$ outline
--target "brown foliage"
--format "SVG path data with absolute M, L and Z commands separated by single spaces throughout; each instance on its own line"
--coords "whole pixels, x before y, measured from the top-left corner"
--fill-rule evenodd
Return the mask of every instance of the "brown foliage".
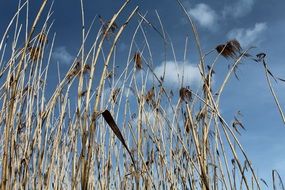
M 237 58 L 239 56 L 240 52 L 242 49 L 239 42 L 235 39 L 233 39 L 228 41 L 224 44 L 221 44 L 216 47 L 217 52 L 219 53 L 226 58 Z
M 141 54 L 138 52 L 137 51 L 134 55 L 133 59 L 135 63 L 136 68 L 138 69 L 142 69 L 142 61 Z

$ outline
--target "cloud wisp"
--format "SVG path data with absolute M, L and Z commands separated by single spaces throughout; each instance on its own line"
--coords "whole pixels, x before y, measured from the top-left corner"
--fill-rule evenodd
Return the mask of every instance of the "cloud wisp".
M 255 2 L 255 0 L 238 0 L 234 2 L 221 8 L 222 9 L 218 11 L 214 9 L 209 5 L 204 3 L 199 3 L 192 7 L 186 2 L 188 9 L 188 14 L 193 17 L 194 20 L 202 27 L 210 30 L 214 30 L 215 31 L 219 25 L 219 21 L 220 22 L 230 19 L 236 19 L 245 16 L 251 12 L 254 6 Z
M 189 9 L 188 12 L 199 24 L 202 27 L 209 29 L 213 29 L 217 26 L 217 22 L 218 18 L 217 14 L 209 5 L 202 3 L 195 5 L 195 7 Z
M 164 70 L 164 64 L 165 66 L 165 75 L 164 82 L 168 85 L 173 85 L 177 86 L 181 85 L 182 81 L 182 75 L 184 78 L 184 86 L 192 85 L 196 86 L 200 84 L 202 80 L 201 77 L 198 67 L 191 64 L 187 62 L 186 63 L 180 62 L 177 63 L 173 61 L 167 61 L 165 64 L 163 63 L 154 69 L 154 73 L 159 77 L 163 76 Z
M 67 64 L 71 64 L 73 59 L 75 58 L 67 51 L 66 47 L 62 46 L 60 47 L 55 48 L 55 50 L 52 54 L 52 58 L 55 60 L 60 62 L 61 63 Z
M 224 18 L 231 16 L 229 17 L 239 18 L 244 16 L 248 14 L 252 9 L 254 5 L 255 1 L 256 0 L 239 0 L 234 3 L 234 4 L 226 6 L 225 5 L 223 12 L 222 10 L 223 16 Z
M 243 47 L 248 47 L 252 45 L 258 45 L 261 41 L 261 37 L 264 33 L 267 28 L 267 24 L 265 23 L 257 23 L 251 28 L 239 28 L 231 30 L 228 34 L 228 38 L 231 39 L 235 38 L 236 39 L 238 40 Z

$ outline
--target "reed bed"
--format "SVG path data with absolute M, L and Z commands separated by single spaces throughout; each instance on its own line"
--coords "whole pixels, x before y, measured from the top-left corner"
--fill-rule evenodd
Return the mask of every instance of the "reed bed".
M 173 47 L 158 13 L 157 18 L 160 24 L 156 26 L 136 7 L 127 12 L 130 0 L 126 0 L 115 14 L 110 18 L 105 20 L 98 16 L 90 27 L 86 27 L 83 1 L 81 1 L 82 25 L 82 44 L 75 59 L 66 73 L 59 73 L 59 82 L 55 89 L 50 88 L 48 79 L 50 65 L 53 64 L 52 57 L 55 35 L 50 32 L 53 25 L 52 14 L 52 4 L 46 0 L 43 0 L 35 18 L 28 18 L 25 23 L 19 23 L 19 14 L 28 15 L 30 6 L 29 1 L 19 3 L 18 10 L 13 17 L 1 39 L 0 46 L 1 59 L 0 66 L 1 77 L 0 98 L 1 107 L 0 116 L 0 163 L 1 189 L 201 189 L 205 190 L 232 189 L 262 189 L 269 185 L 257 176 L 250 160 L 238 139 L 244 127 L 237 114 L 232 123 L 226 121 L 220 111 L 219 102 L 230 78 L 234 76 L 240 62 L 254 61 L 265 68 L 265 73 L 270 88 L 283 120 L 283 112 L 271 83 L 272 79 L 283 80 L 272 75 L 266 63 L 265 54 L 251 55 L 250 49 L 244 50 L 237 40 L 233 39 L 216 46 L 208 54 L 202 51 L 198 34 L 195 25 L 180 1 L 176 1 L 186 15 L 195 38 L 193 42 L 197 44 L 199 59 L 198 67 L 201 75 L 201 85 L 195 89 L 182 82 L 175 90 L 169 89 L 164 80 L 165 76 L 158 76 L 154 70 L 154 62 L 148 35 L 143 25 L 148 27 L 158 35 L 165 48 Z M 132 39 L 128 44 L 129 50 L 123 69 L 116 69 L 123 62 L 117 60 L 117 47 L 121 36 L 129 25 L 135 26 L 135 30 L 131 33 Z M 220 86 L 213 88 L 214 69 L 221 59 L 227 59 L 230 67 Z M 273 189 L 280 187 L 284 189 L 281 178 L 276 170 L 273 170 Z M 101 26 L 94 40 L 91 36 L 94 23 Z M 137 35 L 143 36 L 143 48 L 138 44 Z M 126 19 L 120 26 L 116 21 L 121 17 Z M 211 54 L 215 55 L 213 60 L 204 59 Z M 187 49 L 188 40 L 186 40 L 185 53 Z M 28 22 L 32 19 L 31 28 Z M 51 92 L 51 96 L 46 95 Z

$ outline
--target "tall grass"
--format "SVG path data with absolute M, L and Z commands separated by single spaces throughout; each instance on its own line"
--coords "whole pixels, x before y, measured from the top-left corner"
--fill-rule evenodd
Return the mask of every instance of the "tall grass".
M 156 16 L 161 26 L 156 26 L 135 7 L 128 13 L 125 9 L 131 1 L 127 0 L 108 21 L 98 17 L 94 18 L 102 23 L 94 41 L 90 35 L 94 22 L 87 29 L 84 17 L 84 4 L 81 0 L 82 26 L 82 43 L 77 56 L 66 73 L 59 73 L 60 83 L 53 90 L 49 85 L 48 77 L 55 37 L 50 31 L 52 27 L 52 5 L 44 0 L 30 28 L 28 15 L 25 23 L 19 23 L 19 14 L 29 15 L 29 1 L 19 4 L 18 9 L 8 26 L 1 40 L 0 48 L 1 58 L 1 108 L 0 115 L 1 189 L 204 189 L 260 189 L 268 184 L 256 175 L 251 162 L 238 139 L 242 124 L 236 116 L 233 123 L 229 124 L 220 112 L 219 102 L 229 80 L 234 74 L 241 60 L 263 63 L 267 80 L 283 119 L 283 113 L 270 82 L 273 76 L 267 67 L 264 57 L 251 57 L 249 50 L 243 50 L 237 40 L 231 40 L 219 45 L 207 54 L 202 51 L 198 34 L 194 23 L 181 3 L 177 1 L 186 15 L 194 34 L 200 61 L 198 65 L 201 76 L 201 86 L 194 90 L 182 81 L 177 91 L 169 90 L 165 82 L 165 67 L 163 76 L 157 76 L 154 70 L 152 52 L 147 33 L 142 25 L 146 24 L 162 38 L 164 48 L 173 46 L 167 36 L 158 12 Z M 136 25 L 129 46 L 129 53 L 123 69 L 117 69 L 118 61 L 116 57 L 119 40 L 127 25 Z M 219 88 L 213 88 L 213 75 L 215 67 L 224 56 L 232 64 Z M 284 189 L 279 173 L 274 170 L 272 174 L 274 190 L 279 182 Z M 128 15 L 124 23 L 119 26 L 115 22 L 123 14 Z M 217 56 L 207 64 L 204 58 L 210 54 Z M 138 45 L 137 35 L 143 36 L 143 48 Z M 44 9 L 48 10 L 46 15 L 42 14 Z M 188 40 L 187 38 L 185 48 L 186 53 Z M 89 47 L 86 42 L 93 44 Z

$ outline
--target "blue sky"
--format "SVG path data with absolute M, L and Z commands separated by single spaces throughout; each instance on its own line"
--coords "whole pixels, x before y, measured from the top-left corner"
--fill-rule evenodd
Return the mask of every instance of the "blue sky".
M 284 60 L 285 42 L 285 24 L 284 13 L 285 1 L 279 0 L 232 0 L 208 1 L 189 0 L 183 2 L 189 13 L 193 18 L 198 29 L 203 51 L 207 52 L 219 44 L 233 38 L 238 39 L 243 47 L 256 46 L 252 53 L 266 52 L 266 59 L 272 72 L 280 77 L 285 78 Z M 240 110 L 243 115 L 242 120 L 246 130 L 242 135 L 240 139 L 260 177 L 270 182 L 271 169 L 277 169 L 285 179 L 285 137 L 285 126 L 282 122 L 267 85 L 263 69 L 259 64 L 250 61 L 246 61 L 238 70 L 239 81 L 233 77 L 226 89 L 221 101 L 221 110 L 227 120 L 231 121 L 236 112 Z M 186 64 L 192 64 L 185 69 L 192 76 L 196 76 L 197 50 L 196 52 L 192 33 L 185 16 L 175 0 L 148 0 L 142 1 L 136 0 L 131 2 L 126 11 L 132 10 L 138 4 L 142 13 L 148 12 L 147 18 L 152 21 L 155 25 L 160 26 L 154 10 L 157 10 L 161 18 L 165 28 L 174 45 L 177 61 L 183 62 L 183 57 L 185 37 L 189 35 L 189 50 Z M 81 42 L 81 29 L 80 0 L 74 1 L 54 1 L 54 17 L 55 21 L 52 31 L 57 34 L 53 57 L 54 61 L 60 61 L 63 73 L 75 57 Z M 87 26 L 89 25 L 94 17 L 100 15 L 108 20 L 124 1 L 120 0 L 111 0 L 99 1 L 85 0 L 84 2 Z M 17 1 L 0 1 L 0 37 L 4 31 L 16 9 Z M 161 61 L 163 57 L 162 44 L 158 34 L 149 29 L 149 37 L 152 44 L 153 54 L 157 56 L 156 72 L 160 72 Z M 222 81 L 227 63 L 221 58 L 221 63 L 216 69 L 215 82 Z M 130 26 L 120 40 L 121 56 L 126 54 L 126 47 L 129 39 L 128 32 L 133 31 Z M 279 81 L 275 86 L 283 108 L 285 108 L 284 92 L 285 84 Z M 38 10 L 39 2 L 31 1 L 31 17 Z M 199 81 L 198 77 L 190 77 L 186 80 L 190 85 L 194 85 Z M 170 55 L 167 59 L 170 66 L 168 72 L 171 73 L 171 64 L 173 59 Z M 165 80 L 170 82 L 176 80 L 175 75 Z M 121 25 L 124 20 L 120 18 L 117 23 Z M 51 69 L 56 71 L 56 67 L 52 65 Z M 211 61 L 211 58 L 205 60 Z

